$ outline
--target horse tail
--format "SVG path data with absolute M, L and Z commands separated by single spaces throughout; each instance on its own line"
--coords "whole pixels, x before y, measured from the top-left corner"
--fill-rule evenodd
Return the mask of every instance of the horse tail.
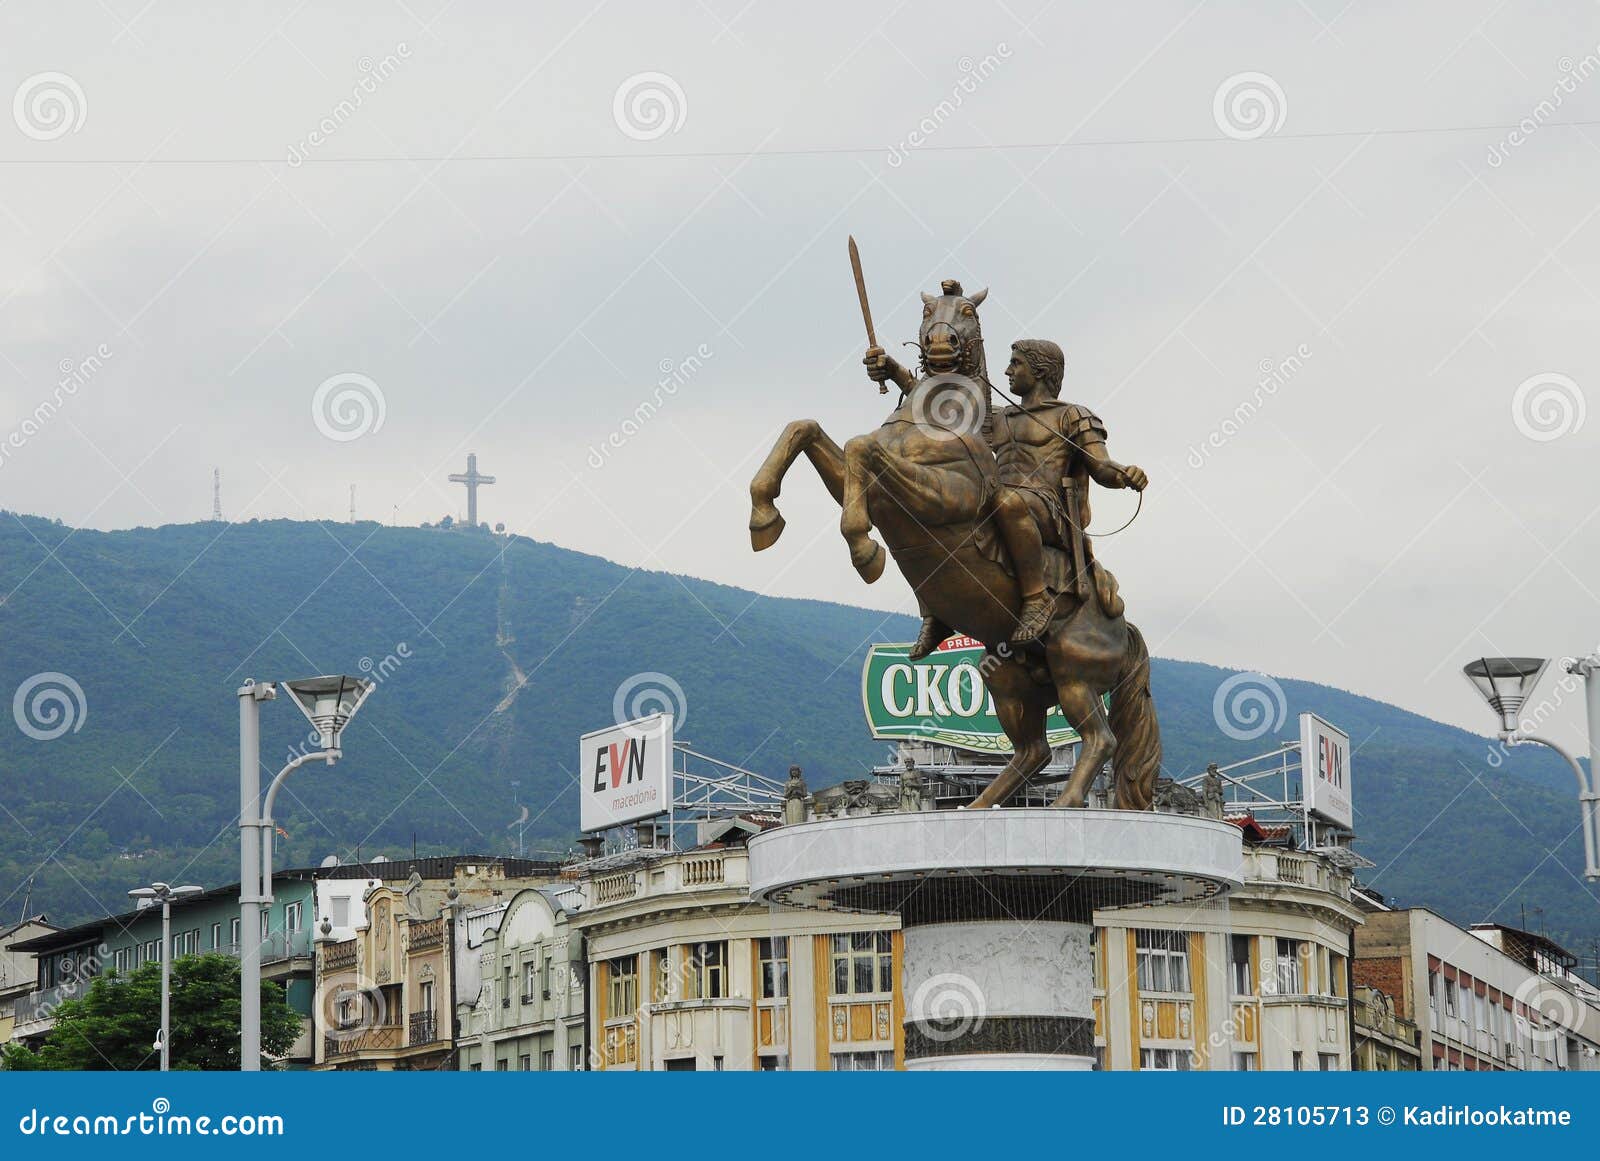
M 1156 779 L 1161 766 L 1162 748 L 1158 721 L 1150 688 L 1150 667 L 1147 646 L 1138 628 L 1130 623 L 1121 672 L 1111 696 L 1110 725 L 1118 743 L 1113 764 L 1114 780 L 1114 804 L 1117 809 L 1146 810 L 1151 807 Z

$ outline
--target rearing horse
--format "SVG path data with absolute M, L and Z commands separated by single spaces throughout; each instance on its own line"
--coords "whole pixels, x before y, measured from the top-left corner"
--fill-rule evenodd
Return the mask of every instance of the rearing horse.
M 1045 717 L 1055 704 L 1083 739 L 1079 759 L 1054 806 L 1082 807 L 1097 771 L 1111 762 L 1118 809 L 1149 809 L 1161 758 L 1159 729 L 1149 688 L 1149 658 L 1142 634 L 1119 614 L 1109 615 L 1096 595 L 1059 595 L 1053 620 L 1039 642 L 1024 648 L 1009 646 L 1023 601 L 993 524 L 992 503 L 999 480 L 996 460 L 986 437 L 990 389 L 977 310 L 987 291 L 966 297 L 950 282 L 942 296 L 925 295 L 919 339 L 921 377 L 897 377 L 902 399 L 880 428 L 838 446 L 813 419 L 789 423 L 752 481 L 751 541 L 757 552 L 773 546 L 786 526 L 775 505 L 787 469 L 804 453 L 842 510 L 841 527 L 855 569 L 871 584 L 885 568 L 885 551 L 870 534 L 878 530 L 925 613 L 987 645 L 980 670 L 1014 755 L 972 806 L 1001 805 L 1051 760 Z M 1109 714 L 1102 696 L 1110 692 Z

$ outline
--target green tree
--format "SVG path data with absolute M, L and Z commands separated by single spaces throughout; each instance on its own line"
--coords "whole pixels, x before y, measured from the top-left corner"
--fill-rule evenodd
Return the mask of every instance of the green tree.
M 61 1003 L 53 1028 L 37 1051 L 10 1044 L 0 1056 L 0 1068 L 17 1071 L 152 1070 L 159 1068 L 159 1052 L 153 1048 L 160 1022 L 160 964 L 150 961 L 126 976 L 113 972 L 95 979 L 84 996 Z M 240 1042 L 240 970 L 238 961 L 224 954 L 179 957 L 172 966 L 170 1007 L 172 1027 L 170 1065 L 173 1070 L 238 1070 Z M 269 1058 L 287 1054 L 302 1030 L 301 1016 L 286 1004 L 282 985 L 263 981 L 261 989 L 263 1068 L 275 1067 Z

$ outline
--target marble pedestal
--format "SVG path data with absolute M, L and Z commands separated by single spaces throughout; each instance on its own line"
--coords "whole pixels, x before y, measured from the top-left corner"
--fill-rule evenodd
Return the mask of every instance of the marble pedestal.
M 868 815 L 791 824 L 750 839 L 751 895 L 765 901 L 814 909 L 898 913 L 904 932 L 902 981 L 907 1069 L 1089 1069 L 1094 1063 L 1090 938 L 1095 910 L 1113 907 L 1196 902 L 1220 896 L 1240 883 L 1242 852 L 1239 828 L 1209 819 L 1147 812 L 1009 808 Z

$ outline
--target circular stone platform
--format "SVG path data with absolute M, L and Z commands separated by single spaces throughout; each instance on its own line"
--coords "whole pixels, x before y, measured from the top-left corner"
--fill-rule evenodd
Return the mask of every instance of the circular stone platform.
M 790 906 L 899 914 L 905 934 L 902 982 L 907 1068 L 1090 1068 L 1093 1050 L 1092 980 L 1089 944 L 1096 909 L 1201 902 L 1223 895 L 1241 882 L 1242 846 L 1238 827 L 1205 818 L 1148 812 L 1008 808 L 866 815 L 781 826 L 749 840 L 751 892 L 756 899 Z

